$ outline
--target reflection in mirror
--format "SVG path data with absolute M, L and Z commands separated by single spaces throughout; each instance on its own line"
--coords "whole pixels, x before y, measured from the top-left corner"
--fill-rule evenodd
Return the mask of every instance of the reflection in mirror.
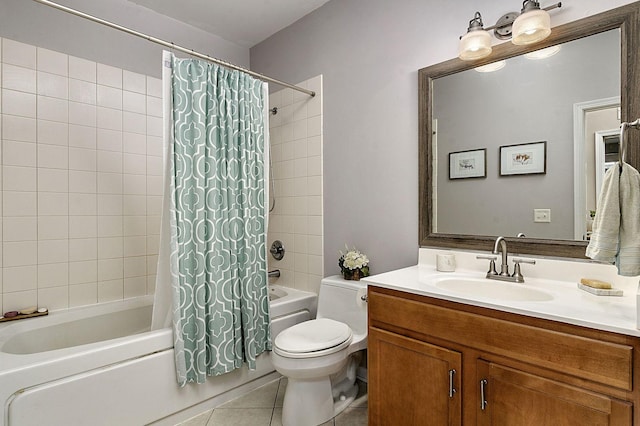
M 495 46 L 490 57 L 470 63 L 454 59 L 419 70 L 419 122 L 420 126 L 419 163 L 419 241 L 421 246 L 482 250 L 489 250 L 496 236 L 505 235 L 514 253 L 584 258 L 591 209 L 596 210 L 597 182 L 606 165 L 606 151 L 610 141 L 608 132 L 615 130 L 621 121 L 631 121 L 640 116 L 640 84 L 638 23 L 640 19 L 640 1 L 554 28 L 551 36 L 536 45 L 525 47 L 505 43 Z M 456 179 L 449 179 L 449 152 L 476 152 L 486 149 L 486 177 L 469 170 L 472 154 L 460 158 L 468 176 L 481 176 L 472 180 L 455 173 Z M 627 162 L 636 168 L 640 167 L 640 132 L 629 132 Z M 560 45 L 560 49 L 551 56 L 536 60 L 523 55 Z M 504 66 L 496 71 L 480 73 L 473 69 L 504 60 Z M 538 221 L 533 217 L 536 209 L 541 210 Z M 515 238 L 523 232 L 526 238 Z
M 552 55 L 545 58 L 531 58 L 526 55 L 507 59 L 503 67 L 493 72 L 478 72 L 472 69 L 438 78 L 433 80 L 433 120 L 437 122 L 437 133 L 432 137 L 438 153 L 434 168 L 436 187 L 437 207 L 434 211 L 434 232 L 452 234 L 497 235 L 514 236 L 522 232 L 528 237 L 539 238 L 574 239 L 573 136 L 573 104 L 620 95 L 620 30 L 614 30 L 562 44 L 560 50 L 552 50 Z M 487 148 L 487 176 L 485 180 L 463 179 L 449 180 L 448 157 L 450 152 Z M 520 145 L 516 151 L 503 152 L 502 159 L 510 164 L 501 164 L 500 147 L 546 141 L 546 158 L 537 156 L 532 145 Z M 534 216 L 534 209 L 550 209 L 550 221 L 538 222 Z M 531 173 L 536 162 L 546 166 L 546 173 Z M 512 164 L 519 172 L 512 174 L 500 173 Z M 578 172 L 585 181 L 587 170 L 583 167 Z M 586 216 L 587 207 L 585 203 L 579 213 Z M 609 130 L 610 126 L 595 130 Z M 596 169 L 591 165 L 590 174 Z
M 582 147 L 584 154 L 582 163 L 586 171 L 586 178 L 584 190 L 576 190 L 574 208 L 574 238 L 588 240 L 592 230 L 593 218 L 597 209 L 597 202 L 605 172 L 617 162 L 619 149 L 619 128 L 620 124 L 619 111 L 619 97 L 592 102 L 593 107 L 586 109 L 579 108 L 584 104 L 578 105 L 576 113 L 584 118 L 576 124 L 585 131 L 576 133 L 575 140 L 575 147 Z M 584 174 L 574 180 L 574 187 L 582 188 L 578 179 L 583 179 Z M 583 208 L 586 204 L 586 211 L 583 216 Z

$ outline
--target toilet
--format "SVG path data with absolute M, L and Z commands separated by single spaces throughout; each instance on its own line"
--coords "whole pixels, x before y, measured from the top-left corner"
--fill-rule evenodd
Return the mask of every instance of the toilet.
M 362 282 L 345 280 L 340 276 L 333 276 L 322 279 L 318 299 L 317 318 L 297 324 L 282 331 L 275 339 L 271 356 L 274 367 L 279 373 L 289 378 L 284 398 L 282 418 L 283 426 L 316 426 L 329 420 L 346 408 L 355 398 L 358 392 L 356 381 L 356 371 L 367 345 L 367 323 L 366 284 Z

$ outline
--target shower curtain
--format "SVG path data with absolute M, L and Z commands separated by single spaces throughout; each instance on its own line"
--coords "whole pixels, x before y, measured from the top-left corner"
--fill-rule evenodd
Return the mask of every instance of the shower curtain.
M 207 376 L 224 374 L 240 367 L 245 361 L 250 369 L 254 369 L 257 356 L 271 347 L 266 261 L 266 234 L 268 199 L 266 180 L 268 169 L 268 126 L 267 85 L 244 73 L 195 59 L 179 59 L 167 51 L 163 56 L 163 67 L 165 184 L 161 235 L 152 329 L 173 326 L 177 381 L 182 386 L 189 382 L 203 383 Z

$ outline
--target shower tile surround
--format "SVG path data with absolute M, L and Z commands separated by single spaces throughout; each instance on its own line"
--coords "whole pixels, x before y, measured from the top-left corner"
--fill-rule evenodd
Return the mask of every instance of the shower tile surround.
M 285 256 L 280 262 L 268 255 L 269 270 L 278 269 L 282 272 L 280 278 L 269 280 L 274 283 L 299 289 L 318 293 L 323 273 L 323 129 L 322 74 L 297 84 L 299 86 L 317 92 L 315 97 L 287 88 L 271 94 L 269 101 L 270 108 L 278 108 L 277 115 L 270 114 L 270 134 L 272 167 L 276 202 L 274 210 L 270 213 L 267 243 L 269 247 L 274 240 L 281 240 L 285 249 Z
M 162 80 L 4 38 L 0 40 L 0 134 L 1 138 L 0 209 L 0 306 L 3 312 L 31 306 L 44 306 L 53 309 L 84 305 L 154 293 L 159 236 L 162 188 Z M 282 276 L 271 282 L 317 293 L 323 273 L 322 135 L 322 75 L 297 84 L 317 92 L 315 98 L 287 88 L 270 94 L 270 107 L 278 107 L 278 114 L 270 116 L 271 149 L 276 206 L 270 217 L 268 244 L 279 238 L 288 252 L 282 262 L 269 258 L 269 269 L 279 268 Z
M 0 306 L 4 312 L 36 305 L 55 309 L 96 303 L 153 293 L 157 259 L 162 189 L 162 80 L 6 39 L 0 39 L 0 133 L 1 137 L 0 258 Z

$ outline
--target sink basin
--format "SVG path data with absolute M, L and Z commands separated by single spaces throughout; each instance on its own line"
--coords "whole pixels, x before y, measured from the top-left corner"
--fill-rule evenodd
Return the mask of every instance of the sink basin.
M 527 287 L 526 284 L 518 284 L 485 279 L 463 278 L 452 278 L 439 279 L 435 283 L 436 287 L 449 291 L 466 295 L 466 296 L 513 301 L 548 301 L 553 299 L 553 296 L 543 291 Z

